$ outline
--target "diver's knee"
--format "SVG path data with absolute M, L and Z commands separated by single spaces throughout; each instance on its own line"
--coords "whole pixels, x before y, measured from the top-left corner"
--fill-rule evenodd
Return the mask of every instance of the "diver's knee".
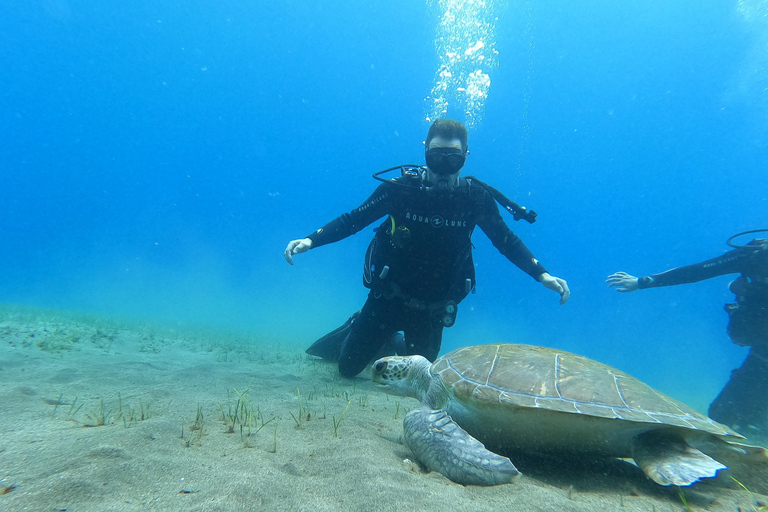
M 342 377 L 351 379 L 361 373 L 365 366 L 361 366 L 355 362 L 350 360 L 345 361 L 341 360 L 338 366 L 339 373 Z

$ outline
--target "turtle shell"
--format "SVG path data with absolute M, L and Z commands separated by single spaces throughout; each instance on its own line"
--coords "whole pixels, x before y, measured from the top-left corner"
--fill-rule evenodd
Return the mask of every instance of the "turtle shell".
M 621 371 L 588 358 L 552 348 L 517 344 L 497 344 L 464 347 L 442 356 L 431 367 L 432 376 L 439 376 L 455 400 L 470 409 L 529 408 L 609 419 L 666 425 L 708 432 L 717 435 L 744 439 L 739 434 Z

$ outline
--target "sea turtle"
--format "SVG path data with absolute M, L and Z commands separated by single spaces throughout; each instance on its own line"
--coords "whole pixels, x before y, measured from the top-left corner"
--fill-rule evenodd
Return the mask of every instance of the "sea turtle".
M 544 453 L 569 453 L 632 459 L 649 478 L 661 485 L 687 486 L 701 478 L 712 477 L 727 467 L 713 458 L 768 462 L 765 448 L 740 443 L 743 436 L 618 370 L 588 358 L 552 348 L 518 344 L 494 344 L 461 348 L 439 358 L 432 364 L 422 356 L 391 356 L 377 360 L 371 369 L 374 385 L 392 394 L 417 398 L 422 405 L 405 416 L 404 423 L 405 441 L 413 453 L 428 469 L 438 471 L 455 482 L 466 485 L 495 485 L 514 481 L 520 474 L 509 459 L 485 448 L 511 454 L 513 450 Z

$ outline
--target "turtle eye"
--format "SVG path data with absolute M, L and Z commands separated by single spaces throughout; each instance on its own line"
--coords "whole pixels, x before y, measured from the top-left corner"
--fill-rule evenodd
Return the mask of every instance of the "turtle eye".
M 375 366 L 375 371 L 378 372 L 382 372 L 386 367 L 386 363 L 382 361 L 378 362 L 377 362 Z

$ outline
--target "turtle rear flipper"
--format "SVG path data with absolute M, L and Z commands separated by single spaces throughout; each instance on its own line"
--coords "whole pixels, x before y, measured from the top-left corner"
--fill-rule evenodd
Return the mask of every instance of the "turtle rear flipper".
M 634 438 L 632 445 L 634 460 L 643 472 L 652 480 L 661 485 L 689 486 L 701 478 L 715 477 L 718 471 L 727 467 L 699 450 L 688 445 L 685 440 L 677 436 L 652 431 L 639 435 Z
M 487 450 L 483 444 L 471 436 L 452 420 L 445 411 L 420 408 L 409 412 L 404 419 L 404 436 L 407 444 L 416 457 L 420 461 L 430 470 L 439 472 L 454 482 L 464 485 L 482 485 L 486 486 L 510 483 L 520 476 L 519 472 L 507 457 L 503 457 Z
M 735 462 L 762 463 L 768 462 L 768 453 L 764 447 L 760 446 L 750 445 L 737 440 L 712 436 L 692 436 L 687 439 L 688 443 L 692 446 L 726 463 Z

